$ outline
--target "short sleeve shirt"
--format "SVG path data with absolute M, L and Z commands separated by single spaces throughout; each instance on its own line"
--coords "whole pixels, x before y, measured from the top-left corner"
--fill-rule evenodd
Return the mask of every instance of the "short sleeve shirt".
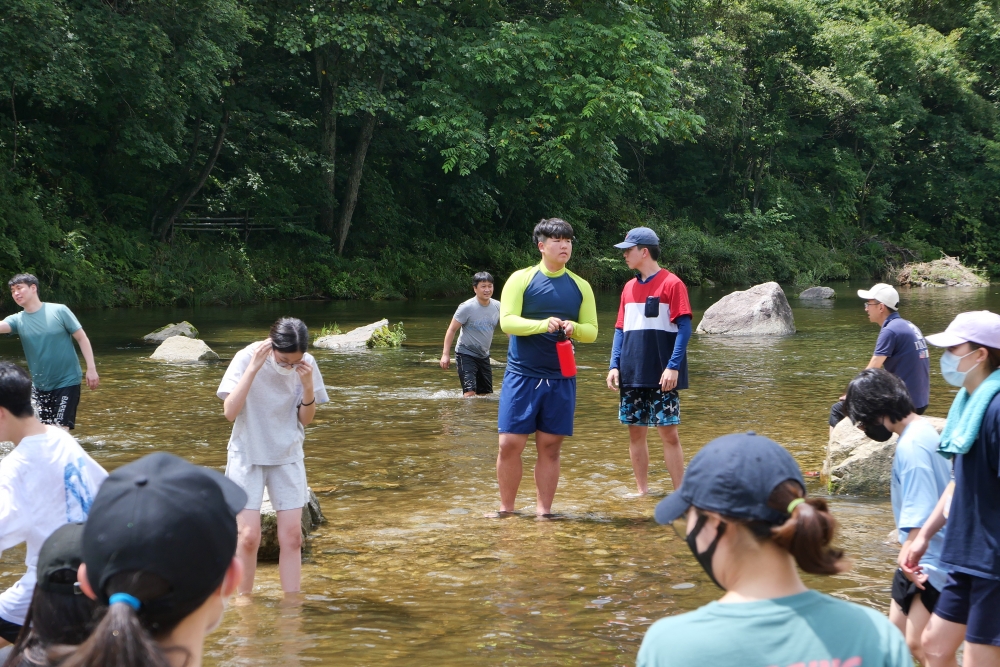
M 1000 486 L 1000 393 L 993 398 L 984 415 L 979 434 L 968 452 L 954 456 L 955 488 L 949 515 L 941 560 L 947 568 L 982 578 L 1000 580 Z
M 454 320 L 459 322 L 462 326 L 456 346 L 456 352 L 482 358 L 488 358 L 494 332 L 500 320 L 500 302 L 491 298 L 488 305 L 484 306 L 480 304 L 477 298 L 473 297 L 460 305 L 454 315 Z
M 33 594 L 39 550 L 51 533 L 66 523 L 85 521 L 101 484 L 107 476 L 105 470 L 87 454 L 73 437 L 58 427 L 48 426 L 43 434 L 26 437 L 0 462 L 0 552 L 21 543 L 26 543 L 26 572 L 20 580 L 0 595 L 0 618 L 22 625 Z
M 19 335 L 32 377 L 32 381 L 37 390 L 48 391 L 80 384 L 82 371 L 72 339 L 72 334 L 81 329 L 81 325 L 70 309 L 63 304 L 43 303 L 40 309 L 32 313 L 22 311 L 6 317 L 4 321 L 11 327 L 11 333 Z
M 251 465 L 282 465 L 303 460 L 304 428 L 298 418 L 298 406 L 302 399 L 303 389 L 297 373 L 281 374 L 272 356 L 263 365 L 254 377 L 243 408 L 235 420 L 228 449 L 241 452 Z M 231 393 L 250 364 L 254 349 L 252 345 L 241 350 L 234 356 L 217 390 L 217 396 L 224 400 Z M 318 366 L 312 354 L 306 353 L 302 359 L 313 367 L 314 395 L 317 405 L 330 401 Z
M 927 407 L 929 400 L 929 379 L 930 375 L 929 356 L 926 342 L 920 329 L 894 312 L 884 322 L 876 343 L 874 356 L 885 356 L 884 368 L 904 381 L 910 394 L 913 404 L 917 408 Z
M 694 611 L 662 619 L 653 624 L 647 632 L 638 653 L 637 667 L 688 667 L 694 665 L 756 667 L 794 667 L 838 665 L 842 667 L 913 667 L 913 662 L 902 634 L 880 612 L 812 591 L 782 598 L 732 604 L 711 603 Z
M 910 531 L 921 528 L 929 518 L 950 480 L 951 474 L 949 462 L 938 454 L 939 434 L 927 420 L 921 418 L 910 423 L 899 437 L 893 459 L 891 483 L 891 502 L 900 544 L 907 540 Z M 942 590 L 947 580 L 947 571 L 941 566 L 940 557 L 947 526 L 933 537 L 927 550 L 920 562 L 928 576 L 930 584 L 938 591 Z
M 679 317 L 692 314 L 687 288 L 678 276 L 663 268 L 643 282 L 635 277 L 627 283 L 622 293 L 618 317 L 615 327 L 623 332 L 622 349 L 619 363 L 620 381 L 621 387 L 659 387 L 661 376 L 672 356 L 678 332 L 676 321 Z M 686 353 L 678 370 L 677 390 L 689 388 Z

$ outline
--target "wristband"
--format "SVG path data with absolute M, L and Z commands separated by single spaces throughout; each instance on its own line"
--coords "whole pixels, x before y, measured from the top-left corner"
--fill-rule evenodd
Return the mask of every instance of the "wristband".
M 314 404 L 316 399 L 315 400 L 315 396 L 314 399 L 308 403 L 299 403 L 298 407 L 302 407 L 307 406 Z

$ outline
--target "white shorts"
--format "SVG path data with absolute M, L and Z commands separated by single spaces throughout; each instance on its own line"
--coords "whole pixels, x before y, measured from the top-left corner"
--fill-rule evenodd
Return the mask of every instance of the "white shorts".
M 261 507 L 265 486 L 272 506 L 277 511 L 296 509 L 306 506 L 308 491 L 304 461 L 280 465 L 256 465 L 248 463 L 241 452 L 229 449 L 225 475 L 243 488 L 248 497 L 245 509 L 259 511 Z

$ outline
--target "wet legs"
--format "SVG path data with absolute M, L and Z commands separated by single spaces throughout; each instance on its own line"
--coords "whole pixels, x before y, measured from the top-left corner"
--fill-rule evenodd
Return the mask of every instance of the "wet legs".
M 538 455 L 534 475 L 537 490 L 536 503 L 536 514 L 549 514 L 559 478 L 561 445 L 564 437 L 538 431 L 535 436 Z M 528 434 L 500 434 L 497 464 L 497 475 L 501 499 L 500 511 L 511 512 L 515 510 L 516 496 L 523 473 L 522 454 L 528 439 Z

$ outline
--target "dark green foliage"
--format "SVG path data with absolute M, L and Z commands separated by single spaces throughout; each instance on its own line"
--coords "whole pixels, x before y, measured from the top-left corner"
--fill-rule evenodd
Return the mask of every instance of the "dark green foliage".
M 661 234 L 663 262 L 691 283 L 799 283 L 888 275 L 893 266 L 948 254 L 1000 275 L 1000 8 L 997 1 L 819 0 L 522 1 L 518 0 L 333 0 L 321 5 L 292 0 L 0 0 L 0 274 L 31 270 L 41 277 L 46 297 L 83 305 L 225 303 L 284 298 L 402 298 L 464 293 L 471 273 L 488 269 L 501 280 L 513 270 L 538 260 L 529 232 L 540 217 L 563 216 L 577 231 L 572 268 L 602 288 L 617 288 L 629 275 L 612 246 L 630 227 L 646 223 Z M 165 223 L 175 211 L 179 222 L 208 217 L 250 219 L 252 226 L 221 233 L 175 230 Z

